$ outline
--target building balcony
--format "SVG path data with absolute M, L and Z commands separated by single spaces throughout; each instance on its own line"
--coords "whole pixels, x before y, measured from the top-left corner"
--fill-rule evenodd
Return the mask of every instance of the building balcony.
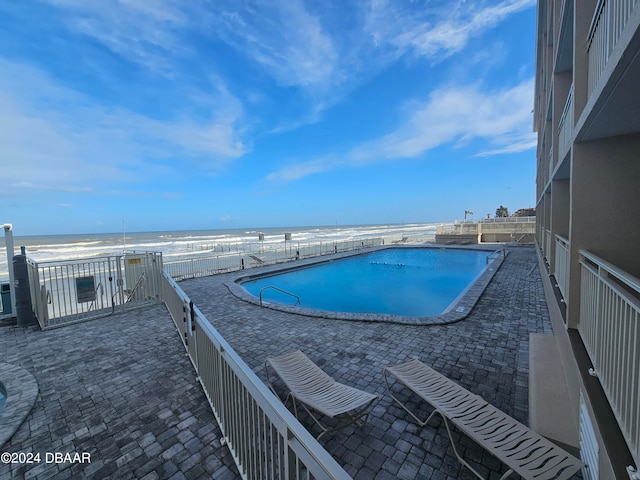
M 640 57 L 636 54 L 640 49 L 640 8 L 638 0 L 600 0 L 595 10 L 586 42 L 588 53 L 587 103 L 576 125 L 577 132 L 576 141 L 583 141 L 633 133 L 640 131 L 640 116 L 636 107 L 640 101 L 640 91 L 637 87 L 640 82 Z
M 598 4 L 592 21 L 588 40 L 589 48 L 589 64 L 588 87 L 589 96 L 594 91 L 604 71 L 616 45 L 621 38 L 623 32 L 637 4 L 637 0 L 601 0 Z

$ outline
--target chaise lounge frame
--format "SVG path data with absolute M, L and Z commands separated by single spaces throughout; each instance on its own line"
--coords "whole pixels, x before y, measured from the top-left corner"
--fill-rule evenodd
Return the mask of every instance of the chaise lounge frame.
M 476 395 L 470 392 L 417 359 L 414 359 L 399 365 L 385 367 L 383 372 L 388 393 L 423 428 L 436 413 L 442 417 L 454 452 L 459 461 L 480 479 L 484 478 L 458 453 L 449 424 L 452 424 L 509 467 L 500 480 L 506 479 L 514 472 L 524 478 L 537 480 L 552 479 L 562 480 L 571 478 L 583 465 L 581 461 Z M 397 383 L 404 385 L 432 406 L 433 410 L 425 420 L 421 420 L 400 400 L 392 393 L 392 387 Z M 391 385 L 389 376 L 396 378 Z
M 300 350 L 297 350 L 281 356 L 269 358 L 265 361 L 264 367 L 268 385 L 274 394 L 278 395 L 270 380 L 270 366 L 287 387 L 288 392 L 283 402 L 285 406 L 290 397 L 294 407 L 294 414 L 298 419 L 298 402 L 322 430 L 316 438 L 320 439 L 325 434 L 345 427 L 354 423 L 362 426 L 366 421 L 368 414 L 368 408 L 379 396 L 338 382 L 323 371 Z M 332 427 L 326 426 L 314 412 L 318 412 L 337 421 L 336 425 Z

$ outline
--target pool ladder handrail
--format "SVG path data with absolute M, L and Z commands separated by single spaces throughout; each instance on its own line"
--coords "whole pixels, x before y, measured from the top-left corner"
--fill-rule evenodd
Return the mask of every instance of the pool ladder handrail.
M 494 251 L 487 255 L 486 260 L 486 264 L 488 264 L 490 260 L 497 258 L 501 252 L 503 259 L 507 257 L 507 252 L 505 248 L 501 248 L 499 249 Z
M 268 285 L 260 289 L 259 294 L 260 304 L 261 308 L 263 306 L 263 302 L 262 295 L 263 291 L 267 289 L 273 289 L 285 294 L 292 296 L 297 300 L 294 306 L 299 304 L 300 302 L 300 298 L 296 295 L 292 293 L 272 285 Z

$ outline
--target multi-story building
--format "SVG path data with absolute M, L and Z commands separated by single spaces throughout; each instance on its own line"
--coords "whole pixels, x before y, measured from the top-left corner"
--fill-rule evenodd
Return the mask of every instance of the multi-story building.
M 567 412 L 563 426 L 570 431 L 564 443 L 578 447 L 583 461 L 589 466 L 584 471 L 585 478 L 640 478 L 636 470 L 640 465 L 640 0 L 538 0 L 534 130 L 538 133 L 537 172 L 536 238 L 540 253 L 540 265 L 549 275 L 543 277 L 554 332 L 553 341 L 556 375 L 562 375 L 567 394 L 566 400 L 548 408 L 547 414 L 556 408 Z

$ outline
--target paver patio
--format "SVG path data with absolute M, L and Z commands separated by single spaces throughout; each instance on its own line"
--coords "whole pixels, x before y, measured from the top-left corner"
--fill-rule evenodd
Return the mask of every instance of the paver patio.
M 220 443 L 220 432 L 172 320 L 164 306 L 157 305 L 101 319 L 42 332 L 34 327 L 0 327 L 0 362 L 18 365 L 35 375 L 39 388 L 38 398 L 26 420 L 0 452 L 40 454 L 40 461 L 29 464 L 0 464 L 0 478 L 32 479 L 139 478 L 149 480 L 157 478 L 204 478 L 237 479 L 239 475 L 227 448 Z M 47 453 L 90 453 L 90 463 L 47 462 Z

